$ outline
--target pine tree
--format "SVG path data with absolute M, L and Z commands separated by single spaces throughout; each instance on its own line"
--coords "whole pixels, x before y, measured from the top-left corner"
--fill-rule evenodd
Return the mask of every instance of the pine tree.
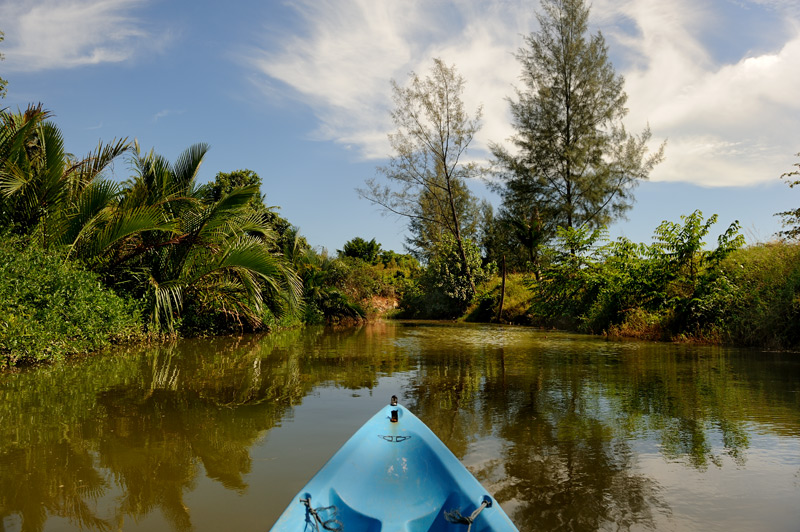
M 541 28 L 525 38 L 526 45 L 518 51 L 517 57 L 521 64 L 523 86 L 510 101 L 513 124 L 517 134 L 510 140 L 516 149 L 512 152 L 496 143 L 492 145 L 501 180 L 500 190 L 505 211 L 522 224 L 530 226 L 532 220 L 541 220 L 538 230 L 551 238 L 557 227 L 577 228 L 587 224 L 591 227 L 602 226 L 624 215 L 633 202 L 632 190 L 640 180 L 647 179 L 652 169 L 663 157 L 663 145 L 649 156 L 647 145 L 651 137 L 649 126 L 639 136 L 628 134 L 621 121 L 627 113 L 623 78 L 614 72 L 602 34 L 588 35 L 589 8 L 583 0 L 542 0 L 543 12 L 536 14 Z M 546 242 L 549 238 L 537 238 L 535 242 Z

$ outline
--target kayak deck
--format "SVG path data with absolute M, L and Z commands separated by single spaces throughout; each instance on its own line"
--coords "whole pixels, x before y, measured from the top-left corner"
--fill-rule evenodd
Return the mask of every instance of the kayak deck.
M 381 410 L 359 429 L 309 482 L 287 508 L 273 527 L 273 531 L 307 531 L 326 530 L 382 532 L 427 532 L 450 531 L 466 532 L 470 526 L 469 516 L 476 512 L 470 531 L 512 531 L 516 529 L 501 508 L 428 427 L 401 405 L 390 405 Z

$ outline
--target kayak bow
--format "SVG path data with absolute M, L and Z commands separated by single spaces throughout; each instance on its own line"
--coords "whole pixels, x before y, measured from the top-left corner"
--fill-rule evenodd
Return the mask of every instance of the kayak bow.
M 500 506 L 426 425 L 404 407 L 398 405 L 394 396 L 391 404 L 383 408 L 356 432 L 306 485 L 278 519 L 271 531 L 295 531 L 312 532 L 328 530 L 346 532 L 436 532 L 443 531 L 464 532 L 481 531 L 504 532 L 517 530 Z

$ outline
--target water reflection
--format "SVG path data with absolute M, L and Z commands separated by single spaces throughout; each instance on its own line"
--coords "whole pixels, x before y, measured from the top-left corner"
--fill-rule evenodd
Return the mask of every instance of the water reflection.
M 373 387 L 381 370 L 405 370 L 407 362 L 384 356 L 378 365 L 369 349 L 348 349 L 358 331 L 328 334 L 318 331 L 298 331 L 245 340 L 194 341 L 88 359 L 81 362 L 2 376 L 0 391 L 0 528 L 8 516 L 20 515 L 24 530 L 43 530 L 49 514 L 66 518 L 77 528 L 104 530 L 120 527 L 126 516 L 137 520 L 158 508 L 176 531 L 193 529 L 184 494 L 194 489 L 200 466 L 207 476 L 229 489 L 241 492 L 248 488 L 244 477 L 251 469 L 250 450 L 263 434 L 280 422 L 289 410 L 321 382 L 334 382 L 354 388 Z M 113 487 L 122 495 L 99 516 L 97 501 Z
M 129 349 L 76 362 L 0 376 L 0 530 L 42 531 L 58 518 L 76 530 L 123 530 L 161 514 L 164 530 L 183 531 L 205 528 L 193 515 L 205 510 L 189 497 L 219 489 L 258 501 L 265 482 L 280 493 L 280 508 L 292 497 L 298 479 L 264 478 L 276 472 L 254 461 L 254 451 L 265 446 L 297 446 L 331 411 L 320 405 L 318 413 L 293 419 L 296 405 L 315 404 L 320 389 L 349 389 L 348 404 L 365 401 L 364 391 L 381 394 L 382 379 L 393 378 L 405 401 L 500 500 L 521 530 L 655 529 L 680 512 L 663 479 L 642 468 L 642 457 L 656 452 L 664 463 L 703 475 L 710 470 L 759 470 L 747 461 L 753 438 L 767 433 L 796 445 L 800 438 L 800 365 L 796 356 L 638 343 L 612 343 L 590 338 L 507 327 L 416 324 L 383 324 L 342 331 L 310 329 L 259 337 L 188 341 L 145 349 Z M 788 458 L 788 498 L 800 495 L 796 479 L 800 458 Z M 252 504 L 252 517 L 265 529 L 277 517 Z M 331 438 L 329 456 L 340 443 Z
M 652 511 L 664 508 L 653 481 L 631 472 L 632 453 L 615 420 L 607 416 L 609 408 L 600 383 L 589 373 L 582 355 L 552 352 L 547 342 L 540 350 L 525 346 L 523 354 L 501 346 L 476 360 L 474 353 L 429 358 L 427 366 L 410 394 L 414 409 L 433 421 L 430 425 L 455 453 L 462 456 L 476 437 L 494 434 L 505 442 L 500 456 L 485 460 L 472 470 L 513 515 L 515 522 L 521 530 L 597 530 L 605 523 L 615 523 L 618 529 L 628 529 L 631 524 L 647 525 L 652 523 Z M 441 415 L 442 411 L 450 409 L 450 415 Z

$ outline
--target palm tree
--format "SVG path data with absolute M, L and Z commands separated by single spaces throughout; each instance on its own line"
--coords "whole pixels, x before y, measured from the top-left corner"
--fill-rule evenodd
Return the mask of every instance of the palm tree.
M 275 235 L 264 217 L 247 205 L 260 198 L 259 186 L 239 187 L 218 198 L 207 198 L 197 183 L 198 172 L 209 146 L 200 143 L 186 149 L 173 164 L 152 151 L 143 155 L 137 143 L 131 144 L 124 139 L 107 145 L 100 143 L 95 151 L 80 161 L 65 152 L 62 132 L 47 119 L 51 115 L 38 104 L 18 113 L 0 112 L 0 222 L 32 237 L 32 242 L 43 247 L 64 246 L 67 259 L 79 260 L 91 270 L 101 273 L 109 285 L 143 299 L 154 331 L 173 332 L 187 296 L 203 312 L 222 313 L 240 324 L 261 325 L 265 309 L 277 313 L 296 310 L 301 304 L 302 283 L 291 266 L 275 249 Z M 133 179 L 121 184 L 103 177 L 103 173 L 121 153 L 132 152 Z
M 203 192 L 196 182 L 197 174 L 209 146 L 197 144 L 184 151 L 174 165 L 152 152 L 142 155 L 137 145 L 133 160 L 136 176 L 125 186 L 118 207 L 123 212 L 159 209 L 165 224 L 163 228 L 143 231 L 117 244 L 107 268 L 109 272 L 127 278 L 134 285 L 133 292 L 147 300 L 154 330 L 173 331 L 187 296 L 203 311 L 223 313 L 241 325 L 243 321 L 254 327 L 261 326 L 265 305 L 274 310 L 292 310 L 300 305 L 302 284 L 291 266 L 281 255 L 269 252 L 275 238 L 271 228 L 249 205 L 253 199 L 261 197 L 258 186 L 236 188 L 216 201 L 203 198 Z
M 20 233 L 31 234 L 42 247 L 67 243 L 76 245 L 81 234 L 114 197 L 116 190 L 112 182 L 101 179 L 102 174 L 117 157 L 129 150 L 130 144 L 124 139 L 106 145 L 99 143 L 96 150 L 83 159 L 77 159 L 65 152 L 63 136 L 58 127 L 48 120 L 50 113 L 39 104 L 18 113 L 0 112 L 0 191 L 3 197 L 2 221 Z

